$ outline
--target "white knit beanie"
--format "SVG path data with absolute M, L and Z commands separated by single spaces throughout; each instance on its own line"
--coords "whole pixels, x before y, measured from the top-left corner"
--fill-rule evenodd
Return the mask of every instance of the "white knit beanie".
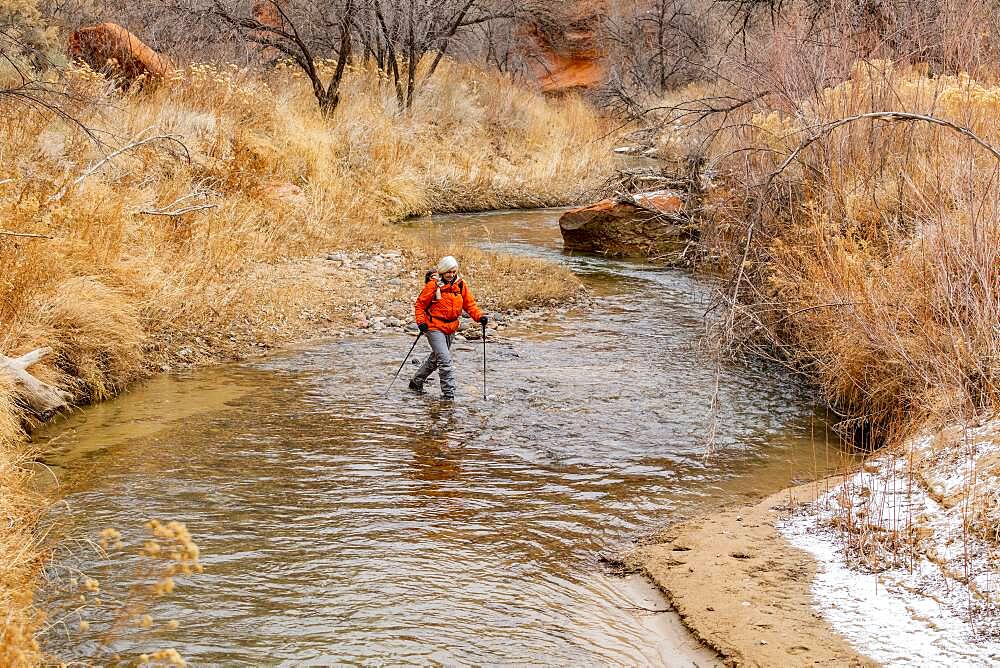
M 442 274 L 450 270 L 457 270 L 459 266 L 457 260 L 451 255 L 441 258 L 436 267 L 437 273 Z

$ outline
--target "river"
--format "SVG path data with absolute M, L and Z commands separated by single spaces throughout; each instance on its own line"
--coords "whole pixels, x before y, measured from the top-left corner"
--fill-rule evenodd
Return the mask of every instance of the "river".
M 647 586 L 606 573 L 597 558 L 676 520 L 843 469 L 846 456 L 802 386 L 773 370 L 717 367 L 702 350 L 703 316 L 709 295 L 707 285 L 678 270 L 562 253 L 555 210 L 436 217 L 410 224 L 413 234 L 453 235 L 503 252 L 524 253 L 567 263 L 593 295 L 589 303 L 538 320 L 516 322 L 488 345 L 488 400 L 482 400 L 482 348 L 479 342 L 458 342 L 459 402 L 442 405 L 432 381 L 428 395 L 414 396 L 399 381 L 387 397 L 380 396 L 413 338 L 399 331 L 342 338 L 244 363 L 157 378 L 114 401 L 83 410 L 41 433 L 60 499 L 51 518 L 65 535 L 39 596 L 57 621 L 78 593 L 67 591 L 65 574 L 77 570 L 98 577 L 110 597 L 136 583 L 134 556 L 105 559 L 79 539 L 111 526 L 133 544 L 142 539 L 144 518 L 184 521 L 201 549 L 204 574 L 178 578 L 177 593 L 144 606 L 155 622 L 150 631 L 127 626 L 106 639 L 107 652 L 132 655 L 160 647 L 175 647 L 193 664 L 588 664 L 621 665 L 692 662 L 682 636 L 647 610 L 664 606 Z M 70 622 L 54 625 L 44 638 L 49 650 L 66 659 L 103 656 L 95 640 L 110 621 L 109 611 L 91 609 L 92 631 L 81 635 Z M 720 408 L 713 424 L 710 408 L 717 390 Z M 163 630 L 163 620 L 178 620 L 177 631 Z

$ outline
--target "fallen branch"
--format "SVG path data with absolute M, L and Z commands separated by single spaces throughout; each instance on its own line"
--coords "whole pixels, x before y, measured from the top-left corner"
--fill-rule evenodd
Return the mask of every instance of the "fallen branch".
M 9 236 L 31 238 L 36 238 L 53 239 L 54 237 L 47 235 L 40 234 L 19 232 L 4 230 L 0 230 L 0 235 L 5 236 Z
M 210 193 L 202 190 L 196 190 L 179 197 L 169 204 L 161 208 L 153 208 L 138 210 L 136 213 L 147 215 L 162 216 L 169 216 L 174 217 L 205 209 L 215 208 L 219 205 L 214 203 L 198 204 L 194 204 L 187 206 L 180 206 L 191 200 L 202 198 L 208 198 Z
M 65 186 L 47 199 L 46 203 L 50 204 L 58 202 L 69 192 L 110 161 L 127 151 L 158 141 L 171 141 L 177 143 L 183 148 L 187 162 L 191 162 L 190 154 L 185 144 L 174 135 L 157 135 L 133 142 L 112 152 L 100 160 L 92 164 L 76 179 L 72 183 Z
M 654 609 L 636 605 L 619 605 L 618 608 L 624 610 L 639 612 L 644 612 L 654 614 L 659 614 L 672 612 L 674 608 L 662 608 Z
M 219 204 L 204 204 L 202 205 L 195 205 L 177 210 L 140 210 L 136 213 L 147 215 L 175 217 L 197 211 L 208 209 L 217 208 Z
M 30 374 L 27 369 L 51 353 L 52 349 L 48 347 L 42 347 L 19 357 L 13 358 L 0 354 L 0 373 L 13 378 L 20 398 L 24 400 L 37 415 L 47 415 L 59 410 L 68 406 L 71 399 L 71 394 L 54 386 L 39 380 Z

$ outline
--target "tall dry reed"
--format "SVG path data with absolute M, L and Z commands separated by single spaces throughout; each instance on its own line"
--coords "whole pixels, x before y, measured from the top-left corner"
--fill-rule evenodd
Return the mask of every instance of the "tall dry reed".
M 926 419 L 988 414 L 1000 407 L 1000 247 L 1000 123 L 997 119 L 1000 89 L 987 72 L 981 82 L 967 73 L 934 73 L 935 63 L 902 64 L 883 60 L 857 60 L 850 69 L 820 51 L 796 53 L 777 37 L 747 62 L 743 75 L 758 74 L 755 86 L 741 88 L 733 82 L 696 84 L 675 93 L 663 104 L 673 122 L 660 137 L 660 152 L 679 161 L 697 162 L 715 183 L 701 199 L 704 262 L 730 279 L 719 299 L 725 311 L 720 334 L 737 351 L 747 350 L 788 363 L 811 378 L 850 424 L 875 428 L 877 442 L 906 432 Z M 738 107 L 725 113 L 703 113 L 708 107 Z

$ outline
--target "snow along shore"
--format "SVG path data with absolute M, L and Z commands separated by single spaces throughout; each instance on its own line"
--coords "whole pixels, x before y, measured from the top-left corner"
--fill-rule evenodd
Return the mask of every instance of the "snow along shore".
M 866 655 L 887 665 L 994 665 L 1000 662 L 1000 445 L 1000 418 L 974 426 L 956 426 L 915 436 L 899 448 L 869 460 L 860 471 L 775 525 L 784 538 L 816 559 L 819 567 L 811 588 L 814 604 L 829 624 Z

